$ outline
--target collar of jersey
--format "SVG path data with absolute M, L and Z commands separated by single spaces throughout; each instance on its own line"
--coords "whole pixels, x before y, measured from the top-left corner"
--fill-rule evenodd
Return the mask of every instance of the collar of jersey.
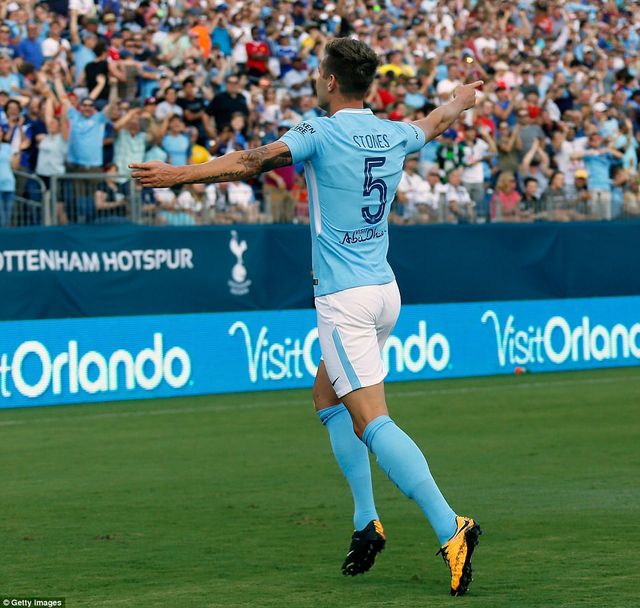
M 357 108 L 344 108 L 334 113 L 333 117 L 334 116 L 339 113 L 358 113 L 356 114 L 365 113 L 372 114 L 372 110 L 369 108 L 355 109 Z

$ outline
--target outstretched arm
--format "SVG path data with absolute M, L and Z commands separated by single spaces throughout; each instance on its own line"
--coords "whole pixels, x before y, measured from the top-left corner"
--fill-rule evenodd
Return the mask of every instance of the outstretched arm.
M 476 100 L 476 90 L 483 85 L 483 81 L 477 81 L 467 85 L 462 85 L 456 88 L 453 100 L 448 103 L 437 108 L 425 118 L 413 122 L 414 125 L 422 129 L 425 135 L 425 142 L 428 142 L 440 135 L 456 121 L 462 112 L 475 106 Z
M 138 180 L 145 187 L 170 187 L 178 184 L 201 183 L 210 183 L 245 180 L 258 174 L 280 167 L 291 165 L 293 161 L 289 147 L 283 142 L 277 141 L 267 145 L 249 150 L 237 151 L 201 164 L 181 166 L 174 166 L 156 161 L 141 163 L 133 163 L 128 166 L 132 171 L 132 177 Z

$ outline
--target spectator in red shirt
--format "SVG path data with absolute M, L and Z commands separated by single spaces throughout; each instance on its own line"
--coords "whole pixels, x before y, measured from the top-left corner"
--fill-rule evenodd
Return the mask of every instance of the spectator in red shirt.
M 251 30 L 252 39 L 245 44 L 247 55 L 247 60 L 246 67 L 250 78 L 258 79 L 268 73 L 269 47 L 267 43 L 259 39 L 259 28 L 254 26 Z

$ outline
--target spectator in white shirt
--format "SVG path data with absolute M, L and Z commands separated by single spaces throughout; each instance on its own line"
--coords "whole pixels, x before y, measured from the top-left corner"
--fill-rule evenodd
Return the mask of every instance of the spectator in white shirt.
M 496 153 L 497 149 L 495 142 L 491 136 L 488 127 L 483 126 L 478 130 L 476 127 L 472 126 L 465 131 L 463 145 L 463 158 L 464 168 L 462 174 L 462 182 L 476 205 L 480 205 L 485 195 L 484 176 L 484 168 L 483 163 L 488 160 Z
M 438 82 L 436 90 L 438 96 L 442 102 L 448 102 L 451 96 L 456 87 L 463 83 L 460 77 L 460 69 L 457 63 L 451 63 L 448 68 L 447 78 Z
M 292 98 L 297 99 L 303 96 L 308 96 L 313 94 L 309 73 L 302 58 L 298 56 L 293 58 L 292 67 L 283 78 L 283 82 L 289 91 Z
M 418 160 L 417 156 L 410 156 L 405 159 L 404 168 L 400 182 L 397 191 L 396 200 L 399 206 L 398 215 L 403 219 L 403 223 L 412 223 L 416 218 L 418 214 L 418 206 L 429 205 L 430 203 L 431 189 L 429 183 L 417 172 Z
M 475 203 L 462 183 L 462 169 L 455 169 L 448 174 L 448 183 L 446 193 L 446 197 L 449 214 L 448 215 L 448 221 L 455 223 L 475 223 Z
M 177 92 L 175 88 L 169 86 L 164 93 L 164 100 L 160 103 L 158 105 L 155 112 L 155 118 L 161 121 L 168 117 L 176 115 L 181 117 L 183 114 L 183 109 L 177 102 Z

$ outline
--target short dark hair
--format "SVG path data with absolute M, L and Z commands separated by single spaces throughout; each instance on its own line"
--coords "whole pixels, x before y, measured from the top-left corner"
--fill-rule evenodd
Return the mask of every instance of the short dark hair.
M 333 73 L 340 86 L 340 92 L 347 97 L 364 97 L 373 81 L 379 64 L 379 58 L 372 49 L 360 41 L 348 38 L 336 38 L 327 43 L 325 50 L 325 57 L 322 64 L 323 76 L 326 78 Z
M 537 185 L 538 181 L 534 178 L 532 177 L 528 177 L 524 179 L 524 185 L 525 187 L 531 182 L 535 182 Z
M 106 43 L 102 40 L 99 40 L 96 44 L 94 48 L 94 54 L 98 57 L 99 57 L 107 51 L 107 47 Z

